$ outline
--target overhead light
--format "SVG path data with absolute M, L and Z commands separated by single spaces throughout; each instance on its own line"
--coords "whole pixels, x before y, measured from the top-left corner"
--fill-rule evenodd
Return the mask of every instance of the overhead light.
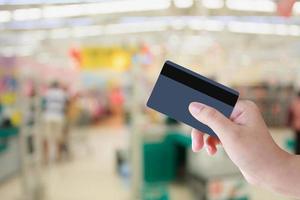
M 76 16 L 87 15 L 105 14 L 114 13 L 128 12 L 143 11 L 160 10 L 168 8 L 171 4 L 171 0 L 154 0 L 150 1 L 146 0 L 120 0 L 118 1 L 108 1 L 97 3 L 78 4 L 70 5 L 52 6 L 48 6 L 44 7 L 43 12 L 43 16 L 46 18 L 72 17 Z
M 11 12 L 9 11 L 0 11 L 0 22 L 7 22 L 11 20 Z
M 134 12 L 148 11 L 157 10 L 161 10 L 169 8 L 171 4 L 171 0 L 150 0 L 152 1 L 144 0 L 118 0 L 116 1 L 106 1 L 95 3 L 76 4 L 68 5 L 44 6 L 42 9 L 38 8 L 30 8 L 18 9 L 13 12 L 13 19 L 18 21 L 27 20 L 31 20 L 40 19 L 41 17 L 48 18 L 52 18 L 73 17 L 87 15 L 107 14 L 111 13 Z M 11 13 L 8 11 L 0 11 L 0 22 L 5 22 L 11 20 Z M 177 0 L 179 7 L 184 7 L 193 4 L 193 0 Z
M 174 0 L 174 3 L 177 8 L 188 8 L 192 7 L 194 2 L 192 1 L 194 0 Z
M 238 33 L 242 33 L 259 34 L 270 34 L 274 33 L 274 29 L 273 24 L 260 23 L 248 22 L 244 22 L 232 21 L 228 23 L 228 30 L 232 32 Z
M 27 9 L 18 9 L 14 11 L 13 12 L 13 19 L 19 21 L 27 20 L 31 20 L 40 19 L 42 15 L 41 9 L 37 8 L 31 8 Z
M 94 36 L 101 35 L 103 32 L 103 27 L 101 26 L 89 26 L 87 27 L 77 27 L 72 30 L 72 36 L 77 37 L 81 37 Z
M 77 27 L 72 30 L 72 36 L 77 37 L 81 37 L 94 36 L 101 35 L 103 32 L 103 27 L 101 26 L 89 26 L 87 27 Z
M 224 0 L 202 0 L 202 4 L 205 8 L 212 9 L 220 9 L 224 7 Z
M 84 4 L 84 9 L 87 14 L 105 14 L 112 13 L 131 12 L 147 11 L 156 10 L 161 10 L 169 8 L 171 4 L 171 0 L 150 0 L 152 1 L 146 0 L 121 0 L 117 1 L 109 1 L 98 3 Z
M 53 18 L 66 17 L 70 17 L 79 16 L 85 14 L 84 11 L 83 5 L 77 4 L 73 5 L 55 6 L 48 6 L 44 7 L 43 12 L 43 17 L 46 18 Z
M 289 25 L 289 30 L 288 28 L 289 32 L 289 35 L 294 36 L 300 36 L 300 26 L 296 25 Z
M 275 12 L 277 7 L 275 2 L 271 0 L 226 0 L 226 5 L 228 9 L 235 10 L 245 11 L 264 12 Z
M 131 23 L 112 24 L 105 27 L 105 34 L 119 34 L 134 33 L 149 32 L 162 31 L 167 30 L 167 24 L 163 22 L 157 21 L 151 21 L 149 22 Z
M 287 36 L 300 36 L 300 26 L 298 25 L 275 24 L 263 23 L 247 22 L 243 22 L 233 21 L 228 23 L 228 29 L 230 32 L 239 33 L 258 34 L 276 35 Z
M 189 27 L 194 30 L 199 30 L 216 31 L 220 31 L 224 30 L 225 26 L 224 22 L 217 20 L 210 20 L 204 19 L 202 20 L 191 20 L 189 23 Z
M 298 14 L 299 16 L 300 12 L 300 2 L 295 2 L 294 6 L 293 7 L 293 12 L 294 14 Z
M 296 36 L 300 36 L 300 26 L 298 25 L 292 25 L 280 24 L 276 24 L 274 28 L 275 28 L 275 34 L 278 35 L 287 36 L 285 35 Z
M 0 5 L 31 5 L 48 4 L 68 4 L 73 3 L 90 2 L 94 2 L 98 0 L 95 0 L 63 0 L 0 0 Z
M 279 35 L 289 35 L 289 26 L 284 24 L 277 24 L 275 25 L 274 26 L 274 34 Z
M 205 20 L 203 24 L 205 30 L 212 31 L 222 31 L 224 28 L 224 23 L 220 21 L 216 20 Z

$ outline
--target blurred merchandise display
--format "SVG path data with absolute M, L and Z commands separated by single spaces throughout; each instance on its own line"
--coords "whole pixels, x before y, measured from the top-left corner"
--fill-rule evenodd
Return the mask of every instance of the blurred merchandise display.
M 145 184 L 143 187 L 142 196 L 142 200 L 170 200 L 168 189 L 168 186 L 166 184 L 162 184 L 163 183 L 159 184 Z
M 15 63 L 15 58 L 0 57 L 0 163 L 2 163 L 0 166 L 0 181 L 9 177 L 16 173 L 20 170 L 20 150 L 18 138 L 19 134 L 19 129 L 21 121 L 20 107 L 19 107 L 17 98 L 19 94 L 18 87 L 19 89 L 19 84 L 17 71 L 17 67 Z
M 268 126 L 273 127 L 286 127 L 288 124 L 288 119 L 289 107 L 290 103 L 295 94 L 294 89 L 292 85 L 283 86 L 279 85 L 263 84 L 252 86 L 236 87 L 240 92 L 241 98 L 251 100 L 255 102 L 258 106 Z
M 38 88 L 37 80 L 29 78 L 23 78 L 21 82 L 22 83 L 19 89 L 20 91 L 20 98 L 22 98 L 22 102 L 20 106 L 23 116 L 20 132 L 20 144 L 21 164 L 22 196 L 26 199 L 44 199 L 44 189 L 41 165 L 44 158 L 42 153 L 43 145 L 42 136 L 44 132 L 41 113 L 42 107 L 43 107 L 40 92 Z
M 213 200 L 251 200 L 249 189 L 245 181 L 242 177 L 236 178 L 234 178 L 230 177 L 232 178 L 227 178 L 211 180 L 208 185 L 208 199 Z
M 191 146 L 191 141 L 190 137 L 186 136 L 182 133 L 178 132 L 167 132 L 165 137 L 160 141 L 152 142 L 148 141 L 144 141 L 143 148 L 143 156 L 144 160 L 143 164 L 144 168 L 144 181 L 147 183 L 151 183 L 168 182 L 176 180 L 184 177 L 186 173 L 186 152 Z
M 15 63 L 16 59 L 14 58 L 0 57 L 0 112 L 0 127 L 9 128 L 13 126 L 19 126 L 20 124 L 20 113 L 19 109 L 17 105 L 18 90 L 19 84 L 17 71 L 17 67 Z
M 17 174 L 20 170 L 21 161 L 20 154 L 20 149 L 18 137 L 19 135 L 19 129 L 15 128 L 0 128 L 0 164 L 1 162 L 0 169 L 0 182 L 3 182 L 9 178 Z
M 187 162 L 188 174 L 189 172 L 188 181 L 190 186 L 193 192 L 196 199 L 228 200 L 235 199 L 239 199 L 240 192 L 239 191 L 240 187 L 234 188 L 236 187 L 234 184 L 243 184 L 244 182 L 242 176 L 237 168 L 228 157 L 224 150 L 222 148 L 218 148 L 217 154 L 213 157 L 206 156 L 206 152 L 200 152 L 195 155 L 192 151 L 188 151 Z M 233 180 L 233 184 L 227 184 L 226 181 L 231 179 Z M 243 192 L 242 195 L 249 195 Z

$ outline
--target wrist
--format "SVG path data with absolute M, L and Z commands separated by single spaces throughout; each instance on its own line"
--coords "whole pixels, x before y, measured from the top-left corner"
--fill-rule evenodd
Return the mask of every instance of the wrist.
M 291 163 L 293 159 L 294 155 L 292 155 L 283 150 L 279 147 L 276 144 L 276 148 L 275 153 L 271 156 L 270 154 L 270 160 L 268 166 L 264 169 L 265 177 L 261 184 L 265 187 L 277 192 L 281 193 L 285 193 L 284 189 L 286 185 L 284 184 L 288 182 L 289 182 Z

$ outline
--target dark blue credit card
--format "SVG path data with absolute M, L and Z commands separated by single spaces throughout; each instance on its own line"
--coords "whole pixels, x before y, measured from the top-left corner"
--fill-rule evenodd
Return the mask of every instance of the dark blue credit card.
M 227 117 L 230 116 L 237 101 L 239 96 L 238 92 L 221 84 L 209 79 L 194 72 L 170 61 L 166 61 L 163 67 L 156 83 L 148 101 L 147 106 L 174 119 L 182 122 L 194 128 L 213 136 L 217 136 L 209 127 L 198 121 L 189 113 L 188 107 L 191 102 L 199 102 L 215 108 Z

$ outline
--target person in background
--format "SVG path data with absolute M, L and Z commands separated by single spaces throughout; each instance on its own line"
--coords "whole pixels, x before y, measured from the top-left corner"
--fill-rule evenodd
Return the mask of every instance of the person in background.
M 51 84 L 49 88 L 46 92 L 43 99 L 44 103 L 44 118 L 45 122 L 44 133 L 44 157 L 46 164 L 54 160 L 59 160 L 61 156 L 61 148 L 63 141 L 63 135 L 64 127 L 66 116 L 66 108 L 68 100 L 68 96 L 65 90 L 61 87 L 59 83 L 55 81 Z
M 300 91 L 299 91 L 294 99 L 291 104 L 289 111 L 289 117 L 288 121 L 290 126 L 291 126 L 295 133 L 295 154 L 299 155 L 300 153 Z
M 66 119 L 64 124 L 63 137 L 63 141 L 61 145 L 62 154 L 63 153 L 65 153 L 65 158 L 69 160 L 71 159 L 71 151 L 70 147 L 71 147 L 70 141 L 72 130 L 73 127 L 75 126 L 79 116 L 79 109 L 77 100 L 78 96 L 76 95 L 72 95 L 71 97 L 70 95 L 66 104 Z

